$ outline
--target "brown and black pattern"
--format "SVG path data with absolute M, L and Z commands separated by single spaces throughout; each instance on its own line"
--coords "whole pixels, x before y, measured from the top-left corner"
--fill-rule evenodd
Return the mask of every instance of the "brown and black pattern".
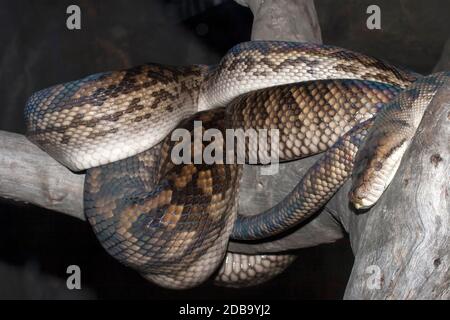
M 238 95 L 250 91 L 285 84 L 311 80 L 342 79 L 353 79 L 374 81 L 405 88 L 415 81 L 419 75 L 409 71 L 399 68 L 379 59 L 338 47 L 314 44 L 279 41 L 253 41 L 240 44 L 232 48 L 224 57 L 217 68 L 217 72 L 207 74 L 203 89 L 205 94 L 200 96 L 199 107 L 204 110 L 204 105 L 212 104 L 217 105 L 222 105 L 229 102 Z M 231 79 L 235 79 L 234 83 Z
M 171 287 L 194 286 L 207 278 L 218 266 L 225 251 L 214 251 L 214 264 L 209 262 L 207 271 L 186 273 L 188 267 L 196 264 L 204 267 L 205 253 L 214 243 L 224 250 L 231 231 L 230 227 L 235 215 L 235 204 L 238 186 L 237 179 L 239 165 L 173 164 L 170 160 L 170 153 L 175 143 L 170 141 L 170 134 L 162 143 L 143 153 L 111 164 L 88 170 L 85 200 L 86 213 L 100 241 L 113 256 L 142 273 L 154 282 Z M 192 121 L 203 121 L 203 131 L 209 128 L 218 128 L 225 138 L 225 128 L 263 129 L 274 127 L 284 131 L 281 135 L 282 160 L 290 160 L 330 149 L 327 144 L 321 149 L 305 141 L 312 137 L 299 136 L 305 129 L 319 137 L 328 136 L 330 147 L 350 128 L 370 117 L 386 102 L 392 99 L 399 90 L 393 86 L 372 82 L 345 80 L 336 80 L 282 86 L 256 91 L 237 99 L 228 108 L 200 113 L 179 127 L 192 131 Z M 266 237 L 285 230 L 305 219 L 321 206 L 345 180 L 350 170 L 355 141 L 361 141 L 359 131 L 348 135 L 316 165 L 281 205 L 250 220 L 240 216 L 233 231 L 233 237 L 248 240 Z M 226 239 L 218 242 L 210 240 L 218 237 Z M 192 150 L 191 159 L 194 160 L 196 150 Z M 307 147 L 299 154 L 302 143 Z M 276 273 L 268 272 L 267 279 Z M 267 278 L 259 274 L 255 279 Z M 193 279 L 187 281 L 188 273 Z M 331 131 L 337 136 L 332 138 Z M 249 274 L 246 279 L 251 283 Z M 325 191 L 318 187 L 327 187 Z
M 175 143 L 168 137 L 161 143 L 145 152 L 129 158 L 96 168 L 88 169 L 85 185 L 85 212 L 98 238 L 107 251 L 121 262 L 137 270 L 151 280 L 167 287 L 178 288 L 195 286 L 207 279 L 218 266 L 225 254 L 229 235 L 235 215 L 238 181 L 240 174 L 240 167 L 236 165 L 214 165 L 198 164 L 172 165 L 170 157 L 171 151 Z M 223 109 L 218 109 L 207 113 L 199 114 L 183 123 L 180 127 L 192 132 L 194 120 L 203 122 L 204 129 L 215 128 L 223 131 Z
M 52 156 L 73 170 L 88 169 L 85 192 L 86 214 L 99 239 L 108 252 L 122 262 L 136 269 L 151 281 L 170 288 L 185 288 L 197 285 L 209 277 L 222 261 L 236 215 L 240 166 L 233 164 L 189 164 L 175 165 L 170 162 L 170 152 L 176 144 L 170 141 L 170 133 L 182 121 L 199 111 L 214 109 L 228 104 L 226 112 L 222 109 L 200 113 L 180 125 L 192 131 L 192 120 L 202 120 L 206 128 L 278 129 L 280 133 L 280 160 L 290 160 L 325 151 L 324 157 L 307 174 L 291 194 L 274 209 L 246 220 L 239 216 L 233 234 L 240 239 L 247 240 L 270 236 L 288 229 L 312 214 L 330 198 L 351 171 L 355 151 L 373 120 L 359 124 L 377 113 L 382 104 L 394 98 L 400 88 L 406 88 L 418 78 L 417 74 L 397 68 L 383 61 L 341 48 L 311 44 L 274 41 L 255 41 L 241 44 L 231 49 L 217 66 L 196 66 L 178 67 L 149 64 L 126 70 L 98 74 L 43 90 L 33 95 L 27 103 L 25 114 L 29 137 Z M 247 156 L 256 150 L 251 144 Z
M 395 86 L 370 81 L 352 80 L 325 80 L 307 82 L 300 84 L 292 84 L 264 89 L 240 96 L 231 103 L 227 107 L 228 121 L 227 126 L 231 128 L 279 130 L 279 157 L 281 161 L 291 160 L 313 155 L 328 150 L 346 132 L 356 125 L 373 116 L 381 109 L 383 105 L 393 99 L 401 90 Z M 246 158 L 258 159 L 261 163 L 269 159 L 262 159 L 257 145 L 249 144 L 246 149 Z M 268 148 L 266 154 L 271 154 L 271 141 L 269 136 L 267 142 Z
M 123 159 L 147 150 L 158 143 L 181 121 L 199 111 L 224 106 L 238 96 L 256 90 L 279 85 L 315 80 L 336 79 L 354 79 L 375 81 L 404 88 L 417 78 L 416 74 L 400 69 L 380 60 L 341 48 L 304 43 L 273 41 L 255 41 L 237 45 L 227 53 L 218 66 L 191 66 L 179 67 L 148 64 L 125 70 L 101 73 L 39 91 L 29 99 L 25 112 L 29 138 L 70 169 L 77 171 Z
M 310 217 L 328 202 L 328 201 L 350 176 L 352 172 L 355 156 L 375 118 L 371 118 L 361 123 L 357 124 L 348 132 L 343 135 L 306 173 L 295 187 L 283 200 L 273 207 L 261 213 L 250 216 L 239 215 L 235 223 L 231 236 L 232 239 L 239 240 L 257 240 L 272 237 L 288 230 Z
M 173 128 L 174 124 L 167 123 L 166 117 L 180 120 L 195 113 L 201 80 L 206 67 L 198 66 L 181 67 L 165 66 L 157 64 L 148 64 L 125 70 L 105 73 L 89 76 L 80 80 L 54 86 L 35 93 L 28 101 L 25 114 L 29 138 L 72 170 L 80 170 L 106 163 L 106 157 L 113 161 L 151 148 L 151 144 L 142 141 L 144 131 L 159 122 L 165 122 L 166 126 Z M 133 139 L 141 141 L 138 145 L 128 142 Z M 84 149 L 84 153 L 76 151 Z
M 396 67 L 385 61 L 343 48 L 327 45 L 308 43 L 301 43 L 278 41 L 254 41 L 241 44 L 240 46 L 253 49 L 267 55 L 274 53 L 279 54 L 303 50 L 314 56 L 302 55 L 282 61 L 278 64 L 274 64 L 270 58 L 263 58 L 263 63 L 267 64 L 272 70 L 279 70 L 287 66 L 294 65 L 297 63 L 305 63 L 310 69 L 310 73 L 316 73 L 314 68 L 318 69 L 323 64 L 322 59 L 336 58 L 336 69 L 357 74 L 359 73 L 362 66 L 366 68 L 368 76 L 367 80 L 393 84 L 403 87 L 407 86 L 412 82 L 416 80 L 418 75 L 402 68 Z M 237 45 L 234 49 L 237 52 L 243 49 Z

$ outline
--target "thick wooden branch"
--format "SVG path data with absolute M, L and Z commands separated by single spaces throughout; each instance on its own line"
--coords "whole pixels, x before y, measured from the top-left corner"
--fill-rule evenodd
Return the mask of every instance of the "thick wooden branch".
M 399 169 L 393 181 L 377 204 L 367 212 L 362 213 L 350 211 L 346 194 L 351 187 L 348 182 L 333 201 L 333 206 L 350 237 L 352 248 L 355 255 L 355 261 L 345 294 L 345 299 L 450 299 L 450 265 L 449 256 L 450 240 L 449 236 L 450 210 L 450 83 L 439 91 L 426 112 L 414 141 L 406 153 Z
M 30 203 L 47 208 L 54 211 L 67 214 L 84 220 L 83 207 L 83 187 L 84 175 L 80 174 L 75 174 L 52 158 L 43 151 L 33 144 L 23 136 L 18 134 L 0 131 L 0 197 L 7 198 Z
M 450 299 L 450 265 L 449 256 L 450 240 L 449 236 L 450 212 L 450 82 L 438 94 L 426 113 L 412 146 L 406 154 L 395 179 L 385 195 L 368 214 L 350 216 L 348 220 L 349 231 L 355 258 L 355 263 L 345 295 L 346 298 L 418 299 Z M 381 276 L 380 290 L 373 290 L 365 282 L 367 277 L 366 268 L 371 265 L 380 266 Z
M 249 7 L 254 16 L 251 36 L 253 40 L 275 40 L 300 41 L 318 43 L 322 43 L 321 32 L 313 0 L 234 0 L 240 4 Z
M 350 182 L 346 183 L 329 202 L 324 211 L 313 220 L 289 236 L 271 242 L 251 245 L 235 249 L 245 251 L 251 248 L 253 252 L 275 251 L 282 248 L 296 248 L 296 244 L 303 243 L 302 235 L 306 235 L 305 229 L 313 230 L 314 223 L 319 222 L 321 236 L 326 239 L 325 230 L 335 231 L 341 222 L 350 236 L 352 247 L 355 254 L 355 262 L 345 295 L 345 299 L 450 299 L 449 248 L 449 175 L 450 143 L 449 138 L 450 104 L 449 85 L 441 90 L 434 100 L 421 125 L 418 136 L 408 152 L 396 177 L 381 201 L 371 211 L 364 213 L 356 212 L 350 208 L 347 194 L 350 188 Z M 291 175 L 280 174 L 274 177 L 272 192 L 279 196 L 278 187 L 284 188 L 284 180 L 290 185 L 298 177 L 293 170 Z M 450 55 L 448 54 L 450 46 L 448 40 L 433 72 L 448 70 Z M 326 225 L 326 218 L 336 218 L 334 227 Z M 251 203 L 265 203 L 263 192 L 259 200 Z M 293 164 L 302 167 L 299 162 Z M 298 243 L 296 236 L 301 237 Z
M 441 56 L 439 60 L 436 64 L 433 70 L 433 72 L 437 72 L 441 71 L 450 70 L 450 39 L 449 37 L 444 45 Z

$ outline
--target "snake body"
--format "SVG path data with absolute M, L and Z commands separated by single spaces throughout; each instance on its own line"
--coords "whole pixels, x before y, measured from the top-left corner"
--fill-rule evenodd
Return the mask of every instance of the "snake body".
M 256 285 L 265 282 L 281 273 L 296 259 L 296 255 L 290 254 L 272 254 L 256 255 L 240 254 L 228 252 L 214 280 L 215 285 L 234 288 L 239 288 Z
M 212 165 L 202 164 L 173 165 L 170 156 L 174 143 L 169 136 L 163 142 L 146 151 L 135 156 L 106 165 L 88 170 L 85 182 L 85 212 L 98 238 L 107 251 L 114 257 L 137 270 L 147 278 L 158 284 L 171 288 L 188 288 L 199 284 L 209 278 L 223 259 L 227 246 L 229 236 L 237 211 L 237 188 L 242 166 L 236 165 L 216 164 Z M 179 126 L 190 131 L 194 130 L 194 121 L 202 121 L 203 129 L 215 128 L 219 130 L 224 130 L 223 108 L 207 112 L 199 113 Z
M 137 270 L 151 281 L 168 288 L 188 288 L 202 283 L 216 271 L 226 255 L 225 263 L 216 278 L 216 282 L 249 280 L 262 281 L 255 271 L 240 277 L 232 273 L 234 269 L 227 266 L 238 260 L 250 262 L 241 256 L 226 252 L 229 236 L 244 240 L 266 237 L 286 230 L 314 213 L 329 199 L 350 173 L 355 154 L 373 123 L 372 117 L 382 106 L 417 79 L 417 75 L 397 68 L 374 58 L 337 47 L 285 42 L 259 41 L 241 44 L 231 49 L 217 66 L 172 67 L 150 64 L 122 71 L 102 73 L 42 90 L 31 97 L 25 110 L 29 138 L 58 160 L 73 170 L 87 169 L 85 188 L 85 212 L 99 240 L 109 253 L 125 264 Z M 242 166 L 238 164 L 189 164 L 173 165 L 169 155 L 178 142 L 170 140 L 170 133 L 177 127 L 193 132 L 193 122 L 201 120 L 203 129 L 214 128 L 222 132 L 228 128 L 276 128 L 280 130 L 280 160 L 290 160 L 326 151 L 319 163 L 311 169 L 284 201 L 272 210 L 250 218 L 238 217 L 236 223 L 239 182 Z M 279 268 L 288 265 L 292 258 L 279 257 L 272 260 Z M 268 277 L 277 273 L 265 272 Z
M 281 161 L 296 159 L 326 151 L 323 157 L 309 170 L 298 184 L 281 202 L 264 212 L 253 216 L 238 216 L 231 238 L 238 240 L 257 240 L 276 235 L 295 225 L 312 214 L 329 200 L 352 172 L 354 156 L 372 123 L 371 119 L 385 104 L 393 99 L 400 91 L 397 86 L 368 81 L 352 80 L 327 80 L 318 82 L 310 82 L 265 89 L 244 95 L 234 100 L 227 108 L 232 127 L 256 128 L 260 129 L 275 128 L 280 130 L 279 157 Z M 257 146 L 248 145 L 249 153 L 257 153 Z
M 178 67 L 149 64 L 125 70 L 92 75 L 79 80 L 57 85 L 40 91 L 32 95 L 25 109 L 25 117 L 28 130 L 28 137 L 56 159 L 74 171 L 78 171 L 123 159 L 149 149 L 164 138 L 181 120 L 197 112 L 225 105 L 240 94 L 267 87 L 310 80 L 337 79 L 355 79 L 376 81 L 406 87 L 415 77 L 409 73 L 389 65 L 380 60 L 337 47 L 300 43 L 276 41 L 254 41 L 237 45 L 226 54 L 218 66 L 196 66 Z

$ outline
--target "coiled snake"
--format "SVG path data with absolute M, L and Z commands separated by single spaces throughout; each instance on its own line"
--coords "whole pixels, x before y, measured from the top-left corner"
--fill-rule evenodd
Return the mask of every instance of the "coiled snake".
M 110 254 L 157 284 L 171 288 L 187 288 L 198 285 L 210 277 L 224 260 L 229 239 L 252 240 L 272 236 L 294 226 L 323 206 L 351 173 L 356 152 L 370 130 L 370 151 L 361 152 L 361 167 L 369 166 L 369 170 L 359 169 L 352 198 L 357 206 L 368 206 L 381 194 L 378 187 L 374 197 L 366 182 L 376 176 L 370 173 L 371 155 L 386 156 L 372 148 L 377 145 L 373 117 L 381 108 L 383 115 L 406 101 L 424 109 L 448 73 L 417 80 L 418 75 L 395 67 L 377 59 L 337 47 L 300 43 L 268 41 L 255 41 L 237 45 L 228 52 L 217 66 L 194 66 L 178 67 L 149 64 L 122 71 L 101 73 L 39 91 L 30 98 L 25 109 L 28 137 L 55 158 L 74 171 L 87 170 L 85 186 L 85 213 L 101 243 Z M 227 129 L 279 129 L 279 161 L 287 161 L 326 151 L 323 157 L 314 165 L 291 193 L 279 204 L 266 212 L 250 217 L 239 216 L 237 203 L 242 164 L 226 163 L 225 154 L 218 163 L 209 164 L 193 161 L 208 148 L 208 142 L 204 142 L 188 156 L 192 163 L 174 165 L 170 153 L 182 142 L 172 141 L 171 132 L 176 128 L 192 132 L 196 131 L 194 121 L 201 121 L 200 131 L 215 129 L 222 134 Z M 255 257 L 229 253 L 215 280 L 219 283 L 235 286 L 261 281 L 278 273 L 292 261 L 292 256 L 272 255 Z M 223 148 L 226 142 L 221 135 L 214 136 L 214 142 Z M 257 147 L 247 143 L 247 157 L 253 152 L 259 156 Z M 390 162 L 380 171 L 376 162 L 377 172 L 386 175 Z M 385 128 L 386 115 L 379 121 Z M 268 140 L 268 150 L 275 144 Z

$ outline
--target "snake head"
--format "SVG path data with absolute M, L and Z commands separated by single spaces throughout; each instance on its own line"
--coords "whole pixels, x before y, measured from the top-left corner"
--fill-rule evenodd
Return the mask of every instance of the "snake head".
M 368 168 L 377 166 L 369 166 L 370 159 L 366 157 L 361 158 L 363 159 L 358 159 L 357 164 L 353 172 L 353 182 L 352 187 L 349 193 L 349 199 L 350 201 L 356 209 L 361 210 L 367 209 L 371 207 L 378 199 L 381 191 L 379 187 L 375 188 L 369 183 L 374 179 L 373 170 Z
M 371 130 L 362 147 L 358 151 L 355 158 L 355 165 L 352 176 L 352 186 L 349 195 L 349 199 L 355 208 L 359 210 L 370 208 L 378 201 L 391 182 L 401 162 L 402 157 L 408 145 L 407 140 L 403 139 L 401 132 L 396 132 L 388 129 L 378 128 L 375 131 Z

